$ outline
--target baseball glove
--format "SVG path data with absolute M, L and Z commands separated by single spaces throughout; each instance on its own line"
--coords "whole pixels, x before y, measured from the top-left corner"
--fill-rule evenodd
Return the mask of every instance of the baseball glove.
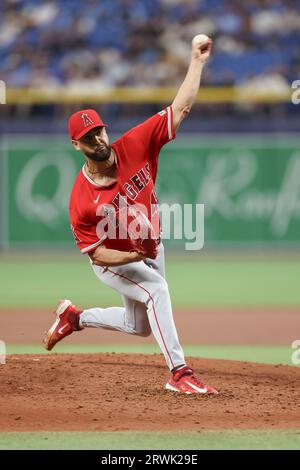
M 157 255 L 158 251 L 158 241 L 155 232 L 151 223 L 146 215 L 141 211 L 132 206 L 128 207 L 128 234 L 132 247 L 132 251 L 135 251 L 144 256 L 148 258 L 155 259 Z
M 155 239 L 142 239 L 138 238 L 140 239 L 135 239 L 131 240 L 131 243 L 133 247 L 133 251 L 135 251 L 144 256 L 147 258 L 155 259 L 157 257 L 158 251 L 158 241 Z

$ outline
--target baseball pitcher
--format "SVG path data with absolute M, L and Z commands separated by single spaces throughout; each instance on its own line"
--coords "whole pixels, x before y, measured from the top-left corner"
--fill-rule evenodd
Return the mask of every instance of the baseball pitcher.
M 80 310 L 68 300 L 62 300 L 55 311 L 56 319 L 46 334 L 44 341 L 45 348 L 50 351 L 59 341 L 76 331 L 91 327 L 108 329 L 145 337 L 153 333 L 172 374 L 165 389 L 185 394 L 218 394 L 214 388 L 202 382 L 186 364 L 174 322 L 168 285 L 165 279 L 164 250 L 160 235 L 160 226 L 155 189 L 159 153 L 163 145 L 174 139 L 181 122 L 189 113 L 197 95 L 203 68 L 211 52 L 212 40 L 203 35 L 197 35 L 192 42 L 190 64 L 185 78 L 172 104 L 129 131 L 110 145 L 105 124 L 94 109 L 79 110 L 69 118 L 69 133 L 73 146 L 85 156 L 85 163 L 75 180 L 70 199 L 70 221 L 76 243 L 81 252 L 87 255 L 95 275 L 105 284 L 121 294 L 124 306 L 105 308 L 98 307 Z

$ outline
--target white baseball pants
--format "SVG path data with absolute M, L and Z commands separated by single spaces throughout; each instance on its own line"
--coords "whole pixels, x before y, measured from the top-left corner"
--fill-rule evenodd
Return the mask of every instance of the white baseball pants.
M 164 356 L 170 370 L 185 363 L 184 354 L 178 338 L 173 316 L 168 285 L 165 279 L 164 249 L 162 241 L 158 248 L 158 255 L 155 260 L 147 259 L 143 261 L 127 264 L 122 266 L 106 267 L 91 265 L 96 275 L 103 283 L 119 292 L 122 296 L 124 307 L 94 308 L 84 310 L 80 316 L 80 325 L 84 327 L 94 327 L 120 331 L 145 337 L 149 336 L 152 332 Z

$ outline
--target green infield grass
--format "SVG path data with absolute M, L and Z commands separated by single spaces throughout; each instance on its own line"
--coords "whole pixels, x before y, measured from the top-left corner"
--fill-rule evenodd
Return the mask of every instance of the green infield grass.
M 293 365 L 291 361 L 291 355 L 293 350 L 288 346 L 266 346 L 244 345 L 184 345 L 185 356 L 219 359 L 233 360 L 271 364 L 278 364 Z M 55 353 L 48 353 L 41 345 L 33 344 L 7 344 L 7 354 L 44 354 L 67 353 L 103 353 L 107 352 L 141 354 L 160 354 L 159 348 L 154 344 L 143 344 L 133 345 L 127 344 L 119 345 L 83 344 L 79 345 L 73 344 L 60 344 L 56 346 Z
M 136 450 L 141 449 L 174 450 L 237 449 L 289 449 L 293 450 L 300 449 L 300 430 L 294 430 L 282 431 L 278 430 L 274 431 L 235 430 L 213 431 L 179 432 L 53 432 L 24 432 L 20 433 L 10 432 L 6 433 L 0 432 L 0 449 L 12 450 L 16 449 L 35 450 L 57 449 L 88 450 L 94 449 L 105 450 Z

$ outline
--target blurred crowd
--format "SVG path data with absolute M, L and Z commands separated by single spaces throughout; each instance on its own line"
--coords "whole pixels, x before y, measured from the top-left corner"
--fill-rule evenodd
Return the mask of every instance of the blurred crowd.
M 205 85 L 222 86 L 238 85 L 251 83 L 261 87 L 265 86 L 280 90 L 290 86 L 290 82 L 300 77 L 300 0 L 80 0 L 1 0 L 0 5 L 0 58 L 1 78 L 11 87 L 65 86 L 77 88 L 108 88 L 118 86 L 177 86 L 183 78 L 190 58 L 190 42 L 195 34 L 204 33 L 214 38 L 213 56 L 206 70 L 204 81 Z

